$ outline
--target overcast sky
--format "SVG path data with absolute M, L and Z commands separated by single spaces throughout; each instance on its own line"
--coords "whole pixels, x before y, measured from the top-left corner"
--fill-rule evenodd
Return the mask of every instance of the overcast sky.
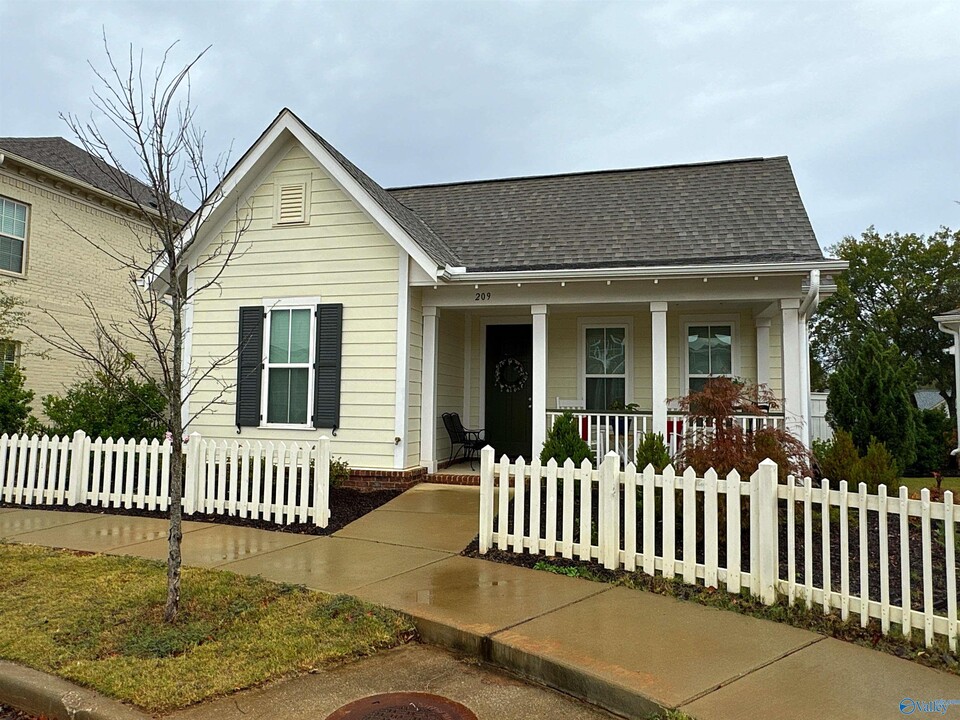
M 103 67 L 101 26 L 121 53 L 131 43 L 146 50 L 146 64 L 153 65 L 169 42 L 181 41 L 174 56 L 181 63 L 212 44 L 193 76 L 193 95 L 209 145 L 220 150 L 233 142 L 237 158 L 286 105 L 383 186 L 780 155 L 789 155 L 812 223 L 824 248 L 873 224 L 881 231 L 932 233 L 941 225 L 960 227 L 960 25 L 960 2 L 704 2 L 700 3 L 443 1 L 439 2 L 121 2 L 0 0 L 0 136 L 70 135 L 58 113 L 89 114 L 93 75 L 85 61 Z

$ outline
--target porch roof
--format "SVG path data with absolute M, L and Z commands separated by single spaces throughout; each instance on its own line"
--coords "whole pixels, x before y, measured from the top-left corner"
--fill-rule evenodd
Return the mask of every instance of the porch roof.
M 803 205 L 787 157 L 773 157 L 696 164 L 480 181 L 390 189 L 386 191 L 422 219 L 450 248 L 467 271 L 503 271 L 780 262 L 824 260 Z

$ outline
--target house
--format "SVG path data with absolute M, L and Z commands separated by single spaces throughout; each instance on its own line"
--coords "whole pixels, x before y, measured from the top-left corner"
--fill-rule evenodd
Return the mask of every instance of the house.
M 954 358 L 956 389 L 954 395 L 955 399 L 960 398 L 960 307 L 942 315 L 934 317 L 940 330 L 953 336 L 954 344 L 950 351 Z M 960 455 L 960 402 L 958 405 L 956 415 L 958 435 L 958 447 L 953 454 Z
M 248 222 L 240 256 L 224 269 L 216 287 L 199 294 L 188 311 L 191 376 L 202 376 L 190 407 L 205 408 L 190 427 L 206 436 L 301 442 L 332 434 L 332 452 L 371 474 L 409 477 L 438 468 L 452 451 L 441 414 L 456 411 L 468 427 L 482 427 L 498 454 L 537 456 L 552 417 L 562 408 L 575 408 L 585 437 L 599 449 L 621 449 L 644 430 L 676 437 L 680 424 L 672 400 L 722 374 L 768 384 L 784 404 L 778 420 L 805 438 L 809 430 L 807 320 L 816 309 L 823 276 L 846 265 L 822 256 L 785 157 L 384 189 L 285 108 L 223 180 L 223 202 L 183 231 L 189 287 L 201 287 L 219 267 L 203 262 L 210 242 Z M 210 364 L 225 357 L 229 362 L 209 373 Z M 632 404 L 640 411 L 614 410 Z
M 95 324 L 79 296 L 88 296 L 104 320 L 122 322 L 136 318 L 129 272 L 123 270 L 95 245 L 106 246 L 127 256 L 145 252 L 139 244 L 146 230 L 141 209 L 153 199 L 148 188 L 129 176 L 122 176 L 130 183 L 120 188 L 115 170 L 111 172 L 81 148 L 60 137 L 0 138 L 0 281 L 5 292 L 21 298 L 29 314 L 29 329 L 23 328 L 12 338 L 3 338 L 3 363 L 18 363 L 23 366 L 27 387 L 35 392 L 34 412 L 39 414 L 42 396 L 61 392 L 82 374 L 82 361 L 50 346 L 35 337 L 61 334 L 54 320 L 37 309 L 41 307 L 58 319 L 72 335 L 88 347 L 96 347 Z M 142 202 L 140 206 L 128 199 L 131 189 Z

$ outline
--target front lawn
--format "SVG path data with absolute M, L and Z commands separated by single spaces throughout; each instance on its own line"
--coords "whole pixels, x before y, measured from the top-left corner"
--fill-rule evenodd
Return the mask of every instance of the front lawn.
M 928 488 L 932 490 L 936 488 L 936 481 L 931 477 L 900 477 L 900 485 L 907 487 L 910 494 L 919 496 L 920 491 L 924 488 Z M 943 477 L 941 485 L 943 491 L 951 490 L 954 494 L 954 502 L 960 502 L 960 477 Z
M 102 556 L 0 542 L 0 657 L 61 676 L 152 712 L 167 711 L 276 678 L 312 671 L 403 643 L 414 635 L 412 624 L 394 612 L 344 596 L 333 596 L 220 571 L 184 568 L 181 615 L 173 626 L 161 622 L 166 589 L 165 566 L 156 562 L 127 557 Z

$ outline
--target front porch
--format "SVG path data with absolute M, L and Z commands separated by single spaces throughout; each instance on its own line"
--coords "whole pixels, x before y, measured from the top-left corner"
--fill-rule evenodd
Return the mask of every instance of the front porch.
M 494 293 L 474 292 L 475 303 L 449 302 L 440 289 L 424 289 L 420 447 L 422 464 L 432 473 L 455 453 L 442 420 L 443 413 L 457 412 L 466 428 L 485 428 L 487 441 L 500 453 L 527 458 L 537 457 L 549 427 L 564 410 L 575 414 L 582 436 L 599 456 L 613 450 L 626 461 L 634 459 L 637 446 L 645 432 L 662 433 L 672 454 L 676 452 L 686 429 L 675 399 L 701 387 L 710 376 L 728 376 L 767 385 L 782 403 L 770 417 L 743 416 L 737 419 L 747 431 L 771 425 L 787 427 L 804 438 L 807 421 L 805 324 L 799 299 L 717 297 L 709 301 L 689 291 L 689 300 L 577 302 L 489 305 Z M 776 289 L 759 280 L 756 285 L 774 295 Z

